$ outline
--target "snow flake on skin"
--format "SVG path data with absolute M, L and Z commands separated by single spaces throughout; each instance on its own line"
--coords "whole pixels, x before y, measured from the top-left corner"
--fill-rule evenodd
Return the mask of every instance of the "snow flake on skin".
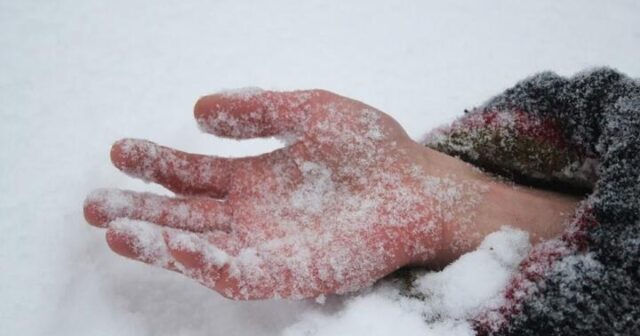
M 232 208 L 228 218 L 209 219 L 197 212 L 197 198 L 190 198 L 190 208 L 181 203 L 160 214 L 162 220 L 189 221 L 192 229 L 202 227 L 202 221 L 215 220 L 218 230 L 221 223 L 229 223 L 228 238 L 217 242 L 183 237 L 169 243 L 171 248 L 196 255 L 203 264 L 187 270 L 189 275 L 232 298 L 249 299 L 274 297 L 310 297 L 325 292 L 344 293 L 368 286 L 378 278 L 413 260 L 418 252 L 421 258 L 431 256 L 439 238 L 439 226 L 457 216 L 466 216 L 481 191 L 471 185 L 456 182 L 456 177 L 434 178 L 418 167 L 409 144 L 413 144 L 396 122 L 384 114 L 358 102 L 323 92 L 309 94 L 284 94 L 261 92 L 247 97 L 228 95 L 208 97 L 207 107 L 196 108 L 196 116 L 207 131 L 238 138 L 297 130 L 301 135 L 289 146 L 271 153 L 235 161 L 223 202 L 206 203 L 213 209 Z M 172 169 L 175 176 L 190 176 L 194 170 L 178 158 L 161 162 L 159 170 Z M 314 110 L 299 109 L 301 104 L 314 104 Z M 200 179 L 206 175 L 200 166 L 197 172 Z M 202 244 L 216 247 L 211 252 Z
M 143 259 L 147 262 L 160 267 L 166 267 L 175 263 L 169 252 L 162 236 L 162 232 L 154 224 L 142 221 L 138 221 L 122 218 L 111 222 L 109 228 L 120 234 L 124 234 L 131 238 L 129 241 L 138 257 Z
M 224 196 L 223 190 L 230 166 L 230 160 L 213 156 L 195 155 L 161 146 L 147 140 L 135 139 L 122 139 L 112 145 L 111 156 L 112 161 L 117 168 L 129 175 L 141 179 L 146 182 L 152 182 L 161 183 L 169 189 L 179 194 L 200 193 L 215 197 Z
M 295 239 L 306 239 L 302 237 L 295 238 L 305 226 L 304 222 L 322 221 L 322 218 L 311 219 L 319 210 L 333 222 L 326 222 L 318 227 L 334 232 L 345 231 L 344 236 L 353 236 L 350 230 L 358 226 L 363 230 L 372 230 L 367 225 L 383 225 L 376 221 L 378 216 L 376 212 L 366 211 L 358 212 L 358 207 L 364 206 L 372 210 L 380 208 L 381 204 L 377 204 L 377 199 L 384 199 L 375 194 L 362 198 L 358 195 L 343 196 L 335 191 L 331 191 L 336 199 L 346 201 L 347 208 L 342 209 L 333 203 L 324 203 L 320 204 L 298 199 L 308 188 L 303 185 L 300 190 L 293 192 L 292 204 L 296 204 L 301 201 L 308 206 L 302 209 L 294 223 L 282 218 L 274 221 L 274 225 L 290 222 L 292 226 L 292 246 L 309 246 L 311 250 L 302 251 L 298 249 L 295 254 L 298 259 L 289 259 L 283 262 L 281 266 L 272 265 L 268 268 L 283 267 L 297 273 L 310 267 L 315 268 L 325 282 L 333 276 L 333 281 L 344 284 L 335 290 L 342 293 L 353 290 L 363 286 L 371 281 L 370 272 L 374 272 L 384 264 L 383 260 L 388 257 L 391 252 L 381 248 L 371 249 L 366 241 L 349 240 L 346 245 L 340 245 L 332 249 L 332 255 L 327 268 L 320 263 L 306 265 L 309 259 L 306 255 L 310 257 L 318 253 L 313 251 L 318 251 L 328 248 L 324 240 L 299 242 Z M 403 226 L 412 219 L 410 213 L 415 212 L 414 208 L 425 196 L 412 195 L 411 191 L 399 191 L 399 197 L 405 197 L 409 201 L 405 205 L 387 210 L 386 215 L 387 221 L 384 225 Z M 246 274 L 257 274 L 260 270 L 251 271 L 248 267 L 256 266 L 244 263 L 235 266 L 244 273 L 232 273 L 239 280 L 245 280 L 249 278 Z M 445 199 L 450 204 L 439 208 L 443 211 L 451 204 L 459 199 L 453 195 L 453 189 L 450 183 L 444 190 Z M 254 263 L 259 259 L 267 263 L 271 260 L 277 259 L 278 256 L 262 253 L 259 257 L 252 253 Z M 423 253 L 428 251 L 429 247 L 412 245 L 407 253 L 416 252 L 419 248 Z M 439 181 L 430 181 L 428 192 L 432 196 Z M 434 225 L 420 226 L 420 231 L 430 232 L 434 231 Z M 373 254 L 363 258 L 357 256 L 356 251 L 368 251 Z M 275 244 L 267 250 L 275 248 L 275 253 L 282 253 Z M 370 264 L 361 263 L 367 259 L 372 260 Z M 279 293 L 288 289 L 284 288 L 275 292 Z M 317 179 L 317 175 L 306 178 Z M 353 258 L 361 261 L 354 263 Z M 322 188 L 327 188 L 327 184 L 323 184 Z M 287 202 L 275 202 L 281 204 L 287 204 Z M 250 295 L 246 291 L 241 295 Z M 272 209 L 269 204 L 266 209 Z M 348 273 L 351 278 L 345 278 Z M 318 168 L 311 164 L 309 167 Z
M 133 198 L 131 194 L 119 190 L 97 189 L 90 193 L 85 200 L 85 204 L 100 204 L 105 214 L 114 213 L 122 213 L 126 211 L 133 202 Z
M 258 128 L 249 129 L 245 127 L 241 133 L 238 127 L 237 128 L 238 120 L 229 116 L 228 112 L 227 112 L 221 108 L 217 110 L 217 114 L 215 118 L 211 117 L 204 119 L 200 125 L 205 125 L 207 127 L 201 126 L 203 132 L 208 132 L 212 131 L 218 133 L 224 133 L 231 137 L 235 138 L 239 138 L 246 134 L 254 134 L 258 133 Z
M 240 98 L 246 101 L 247 100 L 260 94 L 264 92 L 264 90 L 258 87 L 244 87 L 246 88 L 227 89 L 223 90 L 217 93 L 229 97 Z
M 119 155 L 116 159 L 116 165 L 127 166 L 127 168 L 124 172 L 134 177 L 139 178 L 146 182 L 153 181 L 155 169 L 157 167 L 166 170 L 170 163 L 180 167 L 177 157 L 169 156 L 171 153 L 160 153 L 158 147 L 147 141 L 142 141 L 131 139 L 125 139 L 117 142 L 119 151 Z M 136 162 L 135 166 L 126 164 L 130 162 Z M 183 161 L 182 166 L 187 166 Z
M 316 163 L 308 162 L 302 162 L 301 169 L 305 183 L 300 187 L 294 191 L 291 197 L 291 205 L 296 209 L 304 209 L 311 213 L 317 213 L 324 208 L 323 202 L 330 200 L 332 191 L 336 189 L 331 178 L 331 172 L 328 168 Z
M 211 244 L 205 239 L 193 233 L 175 230 L 166 230 L 165 232 L 168 236 L 168 245 L 171 249 L 192 252 L 200 252 L 204 258 L 204 262 L 205 262 L 212 267 L 220 268 L 230 262 L 231 257 L 228 253 L 212 244 Z
M 425 200 L 436 197 L 441 205 L 436 209 L 440 215 L 445 214 L 459 202 L 463 193 L 467 193 L 473 189 L 469 187 L 459 188 L 452 179 L 433 179 L 428 176 L 422 176 L 413 169 L 413 174 L 398 173 L 404 176 L 413 176 L 417 181 L 424 179 L 423 189 L 404 188 L 394 173 L 383 173 L 367 177 L 367 193 L 358 193 L 353 190 L 343 188 L 333 181 L 341 174 L 335 173 L 327 166 L 313 161 L 301 160 L 297 164 L 302 173 L 300 183 L 291 191 L 277 187 L 287 182 L 278 182 L 278 178 L 289 179 L 285 176 L 275 174 L 276 189 L 254 190 L 256 197 L 251 204 L 266 216 L 277 216 L 271 220 L 271 225 L 291 235 L 293 240 L 306 227 L 336 232 L 344 231 L 344 236 L 353 236 L 352 230 L 356 228 L 363 230 L 371 230 L 373 226 L 396 225 L 402 227 L 408 222 L 418 220 L 420 215 L 418 209 L 424 206 Z M 383 260 L 394 252 L 366 247 L 370 243 L 353 240 L 347 244 L 335 248 L 334 258 L 330 259 L 329 268 L 324 268 L 320 265 L 304 266 L 306 261 L 302 260 L 302 269 L 313 267 L 326 279 L 332 273 L 336 282 L 345 284 L 337 291 L 344 292 L 357 288 L 370 281 L 371 273 L 384 264 Z M 343 148 L 348 157 L 357 159 L 362 147 L 367 154 L 379 152 L 363 141 L 360 135 L 354 133 L 348 138 L 356 141 L 346 142 L 356 145 Z M 371 265 L 378 265 L 365 271 L 362 261 L 354 263 L 349 261 L 355 257 L 353 250 L 367 250 L 379 256 L 370 255 L 362 260 L 374 259 Z M 312 250 L 319 251 L 326 248 L 326 243 L 307 242 L 302 244 L 294 242 L 294 245 L 310 245 Z M 375 129 L 372 138 L 384 133 L 369 123 L 376 118 L 364 117 L 366 129 Z M 344 275 L 358 271 L 352 267 L 359 264 L 361 275 L 346 283 Z M 405 253 L 412 253 L 419 250 L 424 253 L 430 249 L 412 244 Z M 321 127 L 327 132 L 339 132 L 343 138 L 346 131 L 325 125 Z M 419 225 L 419 231 L 428 233 L 434 230 L 433 225 Z M 257 236 L 255 230 L 249 231 L 256 242 L 264 241 L 268 236 Z M 285 194 L 285 200 L 280 200 L 273 190 L 282 190 Z M 371 165 L 375 162 L 374 158 L 364 157 L 364 161 Z M 286 205 L 291 205 L 296 210 L 294 215 Z M 260 254 L 264 261 L 271 260 L 266 255 Z M 463 204 L 458 204 L 462 211 L 466 210 Z M 338 259 L 337 254 L 348 252 Z M 390 201 L 391 206 L 385 206 L 386 201 Z M 353 164 L 361 169 L 361 164 Z M 291 265 L 292 259 L 285 263 Z M 317 152 L 311 151 L 312 157 Z M 349 271 L 342 271 L 346 266 Z M 328 223 L 325 218 L 331 218 Z M 248 295 L 246 291 L 241 295 Z M 381 213 L 384 219 L 380 220 Z
M 212 95 L 223 101 L 218 101 L 196 113 L 196 118 L 202 131 L 224 137 L 243 139 L 255 137 L 284 136 L 292 134 L 301 134 L 300 129 L 304 125 L 307 114 L 308 105 L 319 93 L 313 92 L 298 91 L 287 96 L 283 97 L 274 92 L 253 90 L 248 94 L 229 94 L 225 93 Z M 282 119 L 283 109 L 288 116 Z M 210 96 L 206 96 L 200 100 L 207 100 Z M 279 121 L 274 123 L 274 119 Z

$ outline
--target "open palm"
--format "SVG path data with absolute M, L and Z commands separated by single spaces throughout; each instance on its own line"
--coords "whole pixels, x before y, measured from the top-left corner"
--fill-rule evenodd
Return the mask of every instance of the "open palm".
M 93 225 L 108 226 L 107 239 L 113 250 L 125 256 L 178 271 L 233 299 L 256 299 L 276 297 L 311 297 L 326 293 L 341 293 L 361 288 L 404 265 L 428 260 L 438 253 L 447 221 L 452 220 L 454 204 L 462 197 L 465 187 L 445 177 L 436 177 L 426 173 L 422 147 L 410 139 L 397 122 L 384 113 L 362 103 L 322 90 L 290 92 L 244 91 L 212 95 L 200 99 L 196 105 L 195 116 L 202 129 L 215 135 L 240 139 L 277 136 L 287 140 L 288 146 L 260 156 L 232 159 L 184 153 L 142 140 L 123 139 L 113 146 L 111 156 L 115 165 L 128 174 L 161 184 L 176 193 L 175 197 L 106 189 L 93 192 L 85 203 L 85 217 Z

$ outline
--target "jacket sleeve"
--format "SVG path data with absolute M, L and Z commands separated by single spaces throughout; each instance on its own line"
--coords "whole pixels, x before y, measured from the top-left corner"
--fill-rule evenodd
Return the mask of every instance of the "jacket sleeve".
M 473 109 L 450 125 L 433 131 L 425 138 L 425 145 L 461 158 L 496 174 L 508 177 L 520 183 L 559 191 L 584 194 L 586 198 L 562 236 L 536 246 L 522 263 L 505 292 L 506 304 L 498 310 L 487 312 L 477 318 L 476 327 L 481 334 L 528 335 L 640 334 L 640 233 L 640 83 L 612 69 L 601 68 L 583 72 L 567 79 L 547 72 L 527 78 L 481 106 Z

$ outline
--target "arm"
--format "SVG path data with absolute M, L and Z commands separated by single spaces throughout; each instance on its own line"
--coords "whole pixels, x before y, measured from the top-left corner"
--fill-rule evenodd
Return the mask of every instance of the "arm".
M 237 138 L 284 136 L 291 140 L 287 147 L 260 156 L 232 159 L 185 153 L 144 141 L 130 139 L 117 142 L 110 153 L 114 165 L 132 176 L 161 184 L 176 193 L 176 198 L 119 190 L 99 190 L 88 196 L 84 210 L 88 223 L 107 228 L 107 241 L 114 251 L 124 256 L 182 273 L 232 299 L 258 299 L 276 297 L 311 297 L 326 293 L 343 293 L 364 287 L 407 264 L 446 264 L 478 244 L 485 235 L 506 224 L 529 230 L 536 241 L 550 237 L 562 230 L 562 223 L 578 200 L 556 194 L 513 186 L 493 178 L 459 160 L 426 148 L 410 139 L 397 122 L 387 115 L 365 104 L 324 91 L 314 90 L 282 93 L 264 91 L 238 94 L 221 94 L 204 97 L 196 105 L 195 114 L 202 130 L 221 136 Z
M 432 175 L 443 176 L 454 172 L 459 179 L 478 182 L 484 191 L 472 214 L 473 222 L 467 223 L 462 219 L 458 219 L 451 222 L 444 235 L 445 247 L 438 259 L 438 264 L 447 264 L 467 252 L 476 248 L 487 234 L 497 231 L 502 225 L 509 225 L 529 233 L 532 243 L 537 243 L 560 235 L 565 228 L 569 219 L 573 216 L 581 198 L 573 195 L 560 193 L 519 185 L 509 181 L 486 174 L 474 166 L 459 159 L 425 147 L 423 153 L 425 169 Z
M 639 169 L 638 144 L 640 83 L 612 69 L 600 68 L 582 72 L 568 79 L 548 72 L 529 77 L 477 108 L 473 109 L 449 126 L 435 131 L 426 140 L 427 145 L 519 182 L 584 195 L 584 199 L 560 237 L 536 245 L 522 263 L 504 293 L 505 304 L 497 309 L 483 313 L 474 321 L 479 334 L 503 335 L 574 334 L 608 334 L 615 333 L 634 334 L 635 324 L 622 321 L 637 321 L 637 257 L 638 221 Z

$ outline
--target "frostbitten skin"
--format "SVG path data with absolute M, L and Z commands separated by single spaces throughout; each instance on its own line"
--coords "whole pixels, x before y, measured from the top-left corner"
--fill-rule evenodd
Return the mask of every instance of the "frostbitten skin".
M 107 241 L 114 251 L 125 256 L 180 272 L 232 299 L 297 298 L 312 297 L 327 293 L 344 293 L 362 288 L 404 265 L 433 261 L 452 242 L 447 223 L 455 220 L 459 224 L 474 205 L 480 192 L 474 184 L 461 182 L 445 174 L 436 176 L 427 172 L 423 146 L 410 139 L 398 123 L 387 115 L 363 103 L 320 90 L 288 92 L 245 90 L 202 97 L 195 106 L 195 116 L 202 130 L 219 136 L 240 139 L 275 136 L 287 139 L 288 146 L 264 155 L 234 159 L 184 153 L 142 140 L 127 139 L 115 143 L 110 154 L 114 165 L 132 176 L 161 184 L 176 193 L 176 198 L 119 190 L 99 190 L 89 195 L 85 203 L 85 217 L 90 224 L 107 227 Z

